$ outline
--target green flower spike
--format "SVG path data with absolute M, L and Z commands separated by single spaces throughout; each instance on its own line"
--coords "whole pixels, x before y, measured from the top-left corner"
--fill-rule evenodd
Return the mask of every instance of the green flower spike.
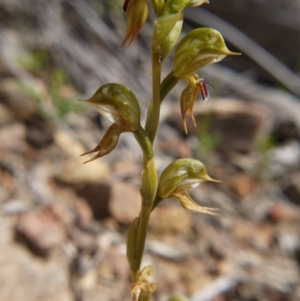
M 125 0 L 124 3 L 123 7 L 123 11 L 126 13 L 126 17 L 127 27 L 126 35 L 121 46 L 121 49 L 125 44 L 130 38 L 129 45 L 133 42 L 133 41 L 144 24 L 148 16 L 148 9 L 147 5 L 146 0 Z
M 177 159 L 170 164 L 162 173 L 159 182 L 157 196 L 162 199 L 174 197 L 182 207 L 190 211 L 209 214 L 213 215 L 217 215 L 216 211 L 215 213 L 216 208 L 203 207 L 199 205 L 189 196 L 187 192 L 192 189 L 198 186 L 201 182 L 206 181 L 219 182 L 218 180 L 214 180 L 208 175 L 205 167 L 200 161 L 192 159 Z
M 87 161 L 84 162 L 84 164 L 90 162 L 107 154 L 111 152 L 116 146 L 118 142 L 119 138 L 120 135 L 122 131 L 119 126 L 115 123 L 114 123 L 107 131 L 101 141 L 94 149 L 83 154 L 81 156 L 92 153 L 97 152 L 99 153 Z
M 204 67 L 213 63 L 219 62 L 228 55 L 241 55 L 238 53 L 232 52 L 227 49 L 226 45 L 222 36 L 219 32 L 213 29 L 209 28 L 199 28 L 191 31 L 180 41 L 175 50 L 173 64 L 173 70 L 174 76 L 179 77 L 183 77 L 196 70 Z
M 106 118 L 112 122 L 117 124 L 122 132 L 128 131 L 130 132 L 134 132 L 138 130 L 140 126 L 140 108 L 137 100 L 135 96 L 131 91 L 131 90 L 122 85 L 113 83 L 109 83 L 102 86 L 98 89 L 92 97 L 86 100 L 82 100 L 92 104 L 102 116 Z

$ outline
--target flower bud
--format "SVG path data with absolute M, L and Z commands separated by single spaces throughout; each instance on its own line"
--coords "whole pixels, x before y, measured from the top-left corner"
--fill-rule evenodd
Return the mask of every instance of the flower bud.
M 161 15 L 163 10 L 165 6 L 165 4 L 164 0 L 150 0 L 153 6 L 155 13 L 156 17 L 162 16 Z
M 159 181 L 157 194 L 162 199 L 170 197 L 174 197 L 179 203 L 182 207 L 188 210 L 198 212 L 215 215 L 217 214 L 213 211 L 217 209 L 211 208 L 203 207 L 194 202 L 191 198 L 187 193 L 190 190 L 198 186 L 201 182 L 205 181 L 220 182 L 213 179 L 208 175 L 205 167 L 200 161 L 192 159 L 177 159 L 170 164 L 162 173 Z
M 168 15 L 180 12 L 181 11 L 187 6 L 190 4 L 191 0 L 168 0 L 165 5 L 165 7 L 163 11 L 162 15 Z
M 185 7 L 190 6 L 197 6 L 207 1 L 205 0 L 168 0 L 165 5 L 160 18 L 156 19 L 154 28 L 153 43 L 152 45 L 154 49 L 159 49 L 160 60 L 163 61 L 171 51 L 175 45 L 180 35 L 182 27 L 183 17 L 183 11 Z
M 97 152 L 99 153 L 87 161 L 83 163 L 88 163 L 109 153 L 115 148 L 118 142 L 119 138 L 120 135 L 122 131 L 119 126 L 115 123 L 107 130 L 107 131 L 100 142 L 94 149 L 83 154 L 81 156 L 92 153 Z
M 148 297 L 155 291 L 156 287 L 156 283 L 153 274 L 153 267 L 151 266 L 145 266 L 142 271 L 139 272 L 139 275 L 135 283 L 132 284 L 131 293 L 132 297 L 132 301 L 138 301 L 140 296 L 144 296 L 146 300 L 150 299 L 146 297 Z
M 128 131 L 134 132 L 139 128 L 140 124 L 140 108 L 137 100 L 135 96 L 131 91 L 131 90 L 121 85 L 113 83 L 109 83 L 111 84 L 106 84 L 100 87 L 90 99 L 83 100 L 92 104 L 93 104 L 99 113 L 111 121 L 117 124 L 123 132 Z
M 227 55 L 239 55 L 239 53 L 235 53 L 228 50 L 226 46 L 223 38 L 221 34 L 217 31 L 213 29 L 209 28 L 202 28 L 193 30 L 186 35 L 180 42 L 177 46 L 175 50 L 173 64 L 173 70 L 174 76 L 178 77 L 182 77 L 196 70 L 217 62 L 223 59 Z
M 148 9 L 147 5 L 146 0 L 125 0 L 123 7 L 123 11 L 126 13 L 126 17 L 127 27 L 126 35 L 122 44 L 121 47 L 122 48 L 128 40 L 129 39 L 130 39 L 129 43 L 129 47 L 133 41 L 142 27 L 146 20 L 148 16 Z
M 179 17 L 173 27 L 168 34 L 164 39 L 160 45 L 160 58 L 161 62 L 165 59 L 172 50 L 177 42 L 178 39 L 181 33 L 183 21 L 183 13 L 181 12 L 175 15 Z
M 195 73 L 191 73 L 187 75 L 182 78 L 186 81 L 187 81 L 188 85 L 183 91 L 181 95 L 180 102 L 183 125 L 186 134 L 187 133 L 186 118 L 186 113 L 188 112 L 190 116 L 194 126 L 196 127 L 196 122 L 193 115 L 193 107 L 199 90 L 203 100 L 206 101 L 208 98 L 211 87 L 205 83 L 203 79 L 199 79 L 198 75 Z
M 158 49 L 160 46 L 168 36 L 172 30 L 176 25 L 180 24 L 181 26 L 175 30 L 177 34 L 178 36 L 175 40 L 174 46 L 181 32 L 182 22 L 182 16 L 183 18 L 181 11 L 176 13 L 160 17 L 155 20 L 154 25 L 154 30 L 152 46 L 154 49 Z M 175 32 L 173 32 L 173 36 L 174 34 Z

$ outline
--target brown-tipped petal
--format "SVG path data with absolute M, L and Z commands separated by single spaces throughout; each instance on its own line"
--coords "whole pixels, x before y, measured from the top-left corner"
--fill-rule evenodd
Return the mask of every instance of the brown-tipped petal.
M 129 1 L 124 3 L 124 7 L 122 8 L 126 10 L 126 20 L 127 26 L 126 35 L 120 47 L 122 48 L 130 38 L 129 46 L 133 41 L 144 24 L 147 18 L 148 14 L 148 7 L 146 1 L 147 0 L 131 0 Z
M 186 112 L 181 111 L 182 121 L 185 134 L 187 134 L 188 133 L 186 121 Z
M 119 126 L 116 123 L 110 126 L 110 127 L 105 134 L 100 142 L 94 149 L 83 154 L 81 156 L 99 151 L 97 152 L 99 153 L 87 161 L 84 162 L 84 164 L 90 162 L 107 154 L 111 152 L 116 146 L 118 142 L 119 136 L 120 135 L 122 131 Z
M 95 148 L 80 155 L 81 156 L 83 156 L 91 153 L 96 152 L 100 150 L 99 147 L 99 146 L 98 144 Z
M 99 151 L 99 153 L 90 159 L 86 161 L 83 162 L 83 164 L 85 164 L 95 160 L 103 156 L 103 153 L 102 155 Z
M 138 34 L 141 28 L 142 27 L 139 27 L 137 28 L 133 31 L 128 32 L 125 37 L 120 47 L 121 48 L 123 48 L 125 44 L 126 44 L 128 40 L 130 40 L 128 44 L 129 47 L 134 40 Z
M 186 118 L 186 113 L 188 112 L 190 115 L 193 123 L 196 127 L 196 123 L 193 114 L 193 109 L 194 103 L 198 93 L 198 89 L 197 86 L 191 85 L 189 85 L 182 91 L 180 99 L 180 104 L 182 117 L 185 133 L 187 133 Z
M 196 127 L 196 123 L 193 113 L 193 108 L 189 108 L 188 111 L 189 114 L 191 119 L 194 126 L 195 127 Z
M 194 201 L 192 199 L 187 193 L 183 192 L 182 193 L 174 194 L 172 195 L 184 209 L 194 212 L 202 213 L 212 215 L 220 215 L 214 211 L 217 211 L 218 209 L 219 208 L 215 208 L 205 207 L 201 206 Z
M 135 31 L 132 32 L 130 41 L 129 42 L 128 46 L 130 46 L 138 34 L 142 26 L 138 27 Z

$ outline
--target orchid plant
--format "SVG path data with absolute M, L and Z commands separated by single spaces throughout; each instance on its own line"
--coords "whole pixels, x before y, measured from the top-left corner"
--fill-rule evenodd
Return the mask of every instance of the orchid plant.
M 156 16 L 153 33 L 151 50 L 152 72 L 152 93 L 149 104 L 145 126 L 141 125 L 139 102 L 132 91 L 125 86 L 115 83 L 105 84 L 98 89 L 93 96 L 85 101 L 91 103 L 101 115 L 110 120 L 112 124 L 100 142 L 94 149 L 83 154 L 97 153 L 85 163 L 89 162 L 108 154 L 116 147 L 120 135 L 124 132 L 131 132 L 139 143 L 144 157 L 142 171 L 140 192 L 141 196 L 141 210 L 139 215 L 130 225 L 127 236 L 127 256 L 132 278 L 131 293 L 133 301 L 148 301 L 155 290 L 155 281 L 153 275 L 153 268 L 149 266 L 141 268 L 142 259 L 150 214 L 163 199 L 173 197 L 185 210 L 213 215 L 217 214 L 216 209 L 203 207 L 193 201 L 188 192 L 204 181 L 210 181 L 219 182 L 209 177 L 203 164 L 197 160 L 187 158 L 176 160 L 166 167 L 158 179 L 153 150 L 153 145 L 159 124 L 160 110 L 161 104 L 167 95 L 180 80 L 185 81 L 187 85 L 180 96 L 180 105 L 184 130 L 187 134 L 186 114 L 189 114 L 195 127 L 196 123 L 193 114 L 194 103 L 199 92 L 204 101 L 208 98 L 210 87 L 194 72 L 206 66 L 220 61 L 228 55 L 239 55 L 228 50 L 221 34 L 216 30 L 209 28 L 194 29 L 183 37 L 179 43 L 175 46 L 180 36 L 183 22 L 183 13 L 186 6 L 196 7 L 208 2 L 208 0 L 151 0 L 149 5 L 146 0 L 124 0 L 123 10 L 126 15 L 127 31 L 121 46 L 130 45 L 134 40 L 147 19 L 148 15 L 148 6 L 152 6 Z M 162 63 L 175 47 L 172 70 L 162 81 L 161 76 Z M 184 297 L 171 297 L 168 301 L 175 300 L 179 301 L 188 300 Z

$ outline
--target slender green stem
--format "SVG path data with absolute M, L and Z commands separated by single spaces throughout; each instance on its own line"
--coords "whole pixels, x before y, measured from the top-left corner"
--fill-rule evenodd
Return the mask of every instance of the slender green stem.
M 151 213 L 153 211 L 162 200 L 159 196 L 156 196 L 153 203 L 151 210 Z
M 154 141 L 157 132 L 159 121 L 161 103 L 169 92 L 177 83 L 178 79 L 173 76 L 172 72 L 166 77 L 161 86 L 161 62 L 159 56 L 159 52 L 152 49 L 152 89 L 153 87 L 152 96 L 152 100 L 147 113 L 147 118 L 145 128 L 145 132 L 142 126 L 135 134 L 135 135 L 144 152 L 144 171 L 149 173 L 148 177 L 144 176 L 146 180 L 142 182 L 141 190 L 142 200 L 142 205 L 140 214 L 138 220 L 138 225 L 136 237 L 136 242 L 134 256 L 134 270 L 131 271 L 133 282 L 137 280 L 138 274 L 140 267 L 144 250 L 148 226 L 150 215 L 152 211 L 157 205 L 161 199 L 155 198 L 156 192 L 156 174 L 155 165 L 153 159 L 152 145 Z M 146 301 L 150 300 L 150 295 L 143 296 L 141 295 L 138 301 Z
M 175 86 L 178 82 L 179 79 L 173 75 L 173 74 L 172 70 L 165 78 L 162 83 L 160 88 L 160 92 L 161 104 L 162 102 L 168 94 Z
M 148 224 L 151 212 L 151 206 L 149 206 L 142 204 L 142 206 L 139 218 L 139 225 L 137 239 L 137 244 L 136 248 L 137 252 L 136 251 L 137 259 L 136 257 L 137 266 L 140 267 L 144 250 L 145 243 L 147 232 Z
M 152 104 L 152 114 L 148 115 L 146 119 L 149 119 L 150 125 L 148 129 L 146 129 L 146 130 L 151 141 L 153 144 L 153 142 L 155 138 L 158 126 L 160 114 L 160 92 L 161 70 L 161 64 L 159 56 L 159 52 L 152 49 L 152 101 L 151 106 Z
M 153 159 L 153 151 L 151 142 L 144 129 L 143 129 L 141 125 L 140 127 L 135 133 L 134 131 L 134 135 L 139 144 L 140 145 L 144 155 L 144 164 L 150 160 L 152 157 Z
M 162 103 L 165 98 L 171 90 L 175 87 L 178 82 L 178 78 L 177 78 L 174 76 L 172 70 L 165 78 L 161 84 L 160 91 L 160 102 Z M 152 108 L 152 106 L 153 102 L 151 102 L 147 113 L 147 117 L 145 127 L 146 132 L 150 133 L 149 132 L 151 123 L 151 117 L 153 113 Z

